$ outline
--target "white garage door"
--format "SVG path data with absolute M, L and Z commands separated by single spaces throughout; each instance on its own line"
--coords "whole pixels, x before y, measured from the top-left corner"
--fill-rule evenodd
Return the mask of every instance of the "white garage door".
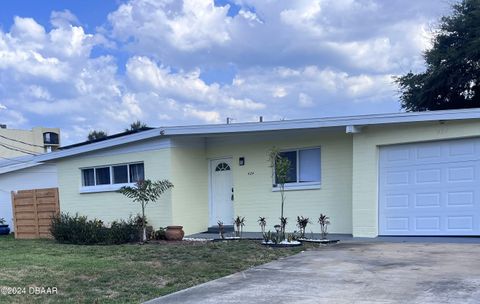
M 480 235 L 480 138 L 432 142 L 380 147 L 379 176 L 379 235 Z

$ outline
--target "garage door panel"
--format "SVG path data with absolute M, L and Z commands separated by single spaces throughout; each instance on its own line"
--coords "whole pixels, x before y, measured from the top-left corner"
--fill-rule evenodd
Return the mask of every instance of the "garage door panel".
M 442 179 L 442 172 L 441 168 L 425 168 L 423 169 L 414 169 L 414 182 L 417 184 L 430 184 L 441 183 Z
M 393 216 L 395 217 L 388 217 L 385 219 L 385 223 L 387 230 L 396 233 L 404 233 L 404 232 L 408 233 L 409 229 L 409 218 L 407 217 Z
M 381 235 L 480 235 L 480 138 L 422 143 L 383 147 L 380 150 L 379 177 L 379 231 Z
M 442 146 L 440 145 L 425 145 L 411 150 L 415 151 L 415 155 L 417 160 L 424 161 L 428 159 L 429 160 L 437 160 L 441 159 L 442 155 Z
M 391 194 L 385 196 L 385 207 L 386 209 L 397 208 L 408 208 L 410 199 L 408 194 Z
M 408 185 L 411 183 L 410 172 L 408 171 L 394 171 L 390 172 L 387 172 L 385 182 L 388 185 Z
M 472 165 L 463 165 L 456 167 L 452 167 L 448 168 L 447 173 L 448 171 L 447 180 L 449 182 L 463 182 L 474 181 L 475 179 L 475 167 L 472 163 Z
M 474 230 L 474 216 L 468 215 L 452 215 L 447 217 L 447 230 L 450 231 L 459 231 L 461 230 L 470 232 Z
M 413 195 L 414 199 L 413 207 L 416 208 L 426 208 L 441 207 L 442 203 L 441 198 L 442 200 L 442 196 L 440 192 L 429 192 L 427 193 L 416 193 Z
M 475 191 L 448 191 L 447 193 L 446 202 L 446 206 L 457 207 L 474 207 L 475 205 Z
M 439 216 L 416 216 L 415 218 L 414 216 L 415 223 L 414 221 L 415 225 L 414 229 L 418 231 L 422 231 L 439 232 L 441 229 L 441 217 Z
M 450 157 L 466 156 L 470 156 L 474 157 L 478 156 L 480 147 L 479 143 L 475 141 L 469 140 L 458 140 L 460 141 L 451 142 L 448 146 L 448 152 Z
M 388 146 L 382 147 L 382 155 L 380 155 L 380 161 L 387 167 L 392 166 L 396 166 L 400 164 L 411 165 L 417 163 L 427 164 L 443 162 L 447 157 L 450 162 L 459 162 L 475 160 L 480 160 L 480 140 L 476 139 L 460 139 L 458 140 L 440 142 L 427 142 L 423 143 L 419 146 L 404 145 L 404 147 L 394 146 Z

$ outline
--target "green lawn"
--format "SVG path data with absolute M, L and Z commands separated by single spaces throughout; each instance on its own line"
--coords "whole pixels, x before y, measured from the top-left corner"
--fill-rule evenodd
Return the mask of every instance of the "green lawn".
M 300 252 L 304 247 L 277 249 L 265 247 L 254 241 L 242 241 L 223 243 L 170 243 L 138 245 L 134 244 L 106 246 L 84 246 L 59 244 L 49 240 L 15 240 L 10 236 L 0 238 L 0 287 L 26 287 L 28 291 L 29 286 L 46 287 L 58 287 L 58 295 L 20 295 L 0 296 L 0 303 L 30 303 L 34 302 L 51 303 L 110 303 L 141 302 L 255 266 L 286 256 Z

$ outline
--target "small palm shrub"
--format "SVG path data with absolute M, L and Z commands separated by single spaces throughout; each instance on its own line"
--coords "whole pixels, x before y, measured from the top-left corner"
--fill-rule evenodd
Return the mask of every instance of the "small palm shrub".
M 234 220 L 234 224 L 236 228 L 235 231 L 235 236 L 241 238 L 243 233 L 243 228 L 245 225 L 245 217 L 237 216 Z
M 259 217 L 258 222 L 261 228 L 262 234 L 262 235 L 265 234 L 265 228 L 267 224 L 266 219 L 265 217 Z
M 219 220 L 217 223 L 218 225 L 218 229 L 221 239 L 225 239 L 225 231 L 224 224 L 223 222 Z
M 297 227 L 299 228 L 300 232 L 300 238 L 305 238 L 305 233 L 306 227 L 310 221 L 308 217 L 298 216 L 297 217 Z
M 329 217 L 321 213 L 318 219 L 318 223 L 320 224 L 321 232 L 321 237 L 322 239 L 326 239 L 328 232 L 327 230 L 328 226 L 330 223 Z

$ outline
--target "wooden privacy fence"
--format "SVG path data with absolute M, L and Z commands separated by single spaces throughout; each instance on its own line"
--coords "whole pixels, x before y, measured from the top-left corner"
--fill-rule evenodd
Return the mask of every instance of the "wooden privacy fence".
M 15 234 L 15 239 L 26 239 L 47 238 L 51 238 L 50 229 L 52 217 L 59 212 L 58 188 L 49 188 L 45 189 L 21 190 L 17 192 L 12 191 L 12 200 Z

